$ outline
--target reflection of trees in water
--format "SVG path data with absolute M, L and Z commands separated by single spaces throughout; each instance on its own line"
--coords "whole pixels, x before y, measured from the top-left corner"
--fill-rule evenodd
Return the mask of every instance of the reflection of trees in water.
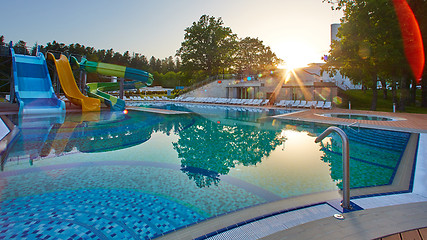
M 170 115 L 165 118 L 162 122 L 157 125 L 153 125 L 153 132 L 161 132 L 169 136 L 173 133 L 176 134 L 186 129 L 195 123 L 195 118 L 191 115 L 185 114 L 187 115 Z
M 342 181 L 343 175 L 342 166 L 342 155 L 338 155 L 333 153 L 334 152 L 341 152 L 341 147 L 338 145 L 343 143 L 340 142 L 342 141 L 338 141 L 332 138 L 331 138 L 330 142 L 325 143 L 321 141 L 321 151 L 323 151 L 323 156 L 321 156 L 321 160 L 324 162 L 329 164 L 331 177 L 340 189 L 342 189 Z
M 395 136 L 391 139 L 387 138 L 375 138 L 375 136 L 371 137 L 370 140 L 366 136 L 370 134 L 373 135 L 376 133 L 371 133 L 367 130 L 362 131 L 359 133 L 352 133 L 347 130 L 346 132 L 350 139 L 350 187 L 353 188 L 380 186 L 390 184 L 393 180 L 395 168 L 397 167 L 404 148 L 400 149 L 400 145 L 395 147 L 397 148 L 393 150 L 382 147 L 378 147 L 386 144 L 385 141 L 398 141 L 399 136 Z M 342 180 L 343 176 L 342 161 L 342 143 L 340 138 L 332 137 L 329 143 L 321 143 L 323 154 L 321 158 L 322 161 L 329 164 L 331 178 L 336 182 L 338 187 L 342 190 Z M 374 142 L 380 145 L 372 148 L 372 146 Z M 407 137 L 406 135 L 401 138 Z
M 246 166 L 255 165 L 259 163 L 264 156 L 269 156 L 270 152 L 278 146 L 282 142 L 276 136 L 276 131 L 262 130 L 254 126 L 240 125 L 228 126 L 215 123 L 200 117 L 195 124 L 190 126 L 184 131 L 179 132 L 180 139 L 173 145 L 181 160 L 182 171 L 186 173 L 190 179 L 194 180 L 199 187 L 206 187 L 219 182 L 219 174 L 225 175 L 234 167 L 239 164 Z

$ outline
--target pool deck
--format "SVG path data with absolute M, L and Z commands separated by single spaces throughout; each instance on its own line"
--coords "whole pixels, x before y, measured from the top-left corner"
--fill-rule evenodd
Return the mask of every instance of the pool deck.
M 427 114 L 400 113 L 396 113 L 372 111 L 351 110 L 335 108 L 331 110 L 314 109 L 308 110 L 304 110 L 287 114 L 276 116 L 276 118 L 291 120 L 305 121 L 322 123 L 343 125 L 344 124 L 353 124 L 354 127 L 358 127 L 355 123 L 360 123 L 360 127 L 364 127 L 380 129 L 414 132 L 421 133 L 427 133 Z M 329 114 L 331 113 L 361 114 L 370 115 L 383 116 L 402 119 L 403 120 L 391 121 L 383 121 L 363 120 L 347 119 L 331 117 L 322 116 L 322 114 Z

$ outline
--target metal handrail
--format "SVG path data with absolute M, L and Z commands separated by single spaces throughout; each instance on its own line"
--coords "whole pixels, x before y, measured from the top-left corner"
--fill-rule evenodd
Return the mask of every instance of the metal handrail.
M 342 207 L 345 209 L 350 209 L 352 208 L 350 204 L 350 184 L 349 161 L 349 141 L 347 136 L 345 132 L 341 129 L 337 127 L 333 126 L 332 126 L 328 128 L 321 134 L 315 139 L 315 143 L 317 143 L 321 141 L 331 133 L 334 131 L 341 137 L 342 143 L 342 150 L 343 172 L 343 198 Z
M 357 128 L 357 132 L 360 132 L 360 122 L 356 122 L 358 121 L 354 122 L 345 126 L 347 126 L 347 128 L 352 129 L 352 128 L 350 127 L 355 126 L 357 125 L 358 129 Z M 356 131 L 355 129 L 354 131 Z

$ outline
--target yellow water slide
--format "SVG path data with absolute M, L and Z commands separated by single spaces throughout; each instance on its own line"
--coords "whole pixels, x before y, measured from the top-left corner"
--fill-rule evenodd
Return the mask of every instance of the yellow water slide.
M 47 53 L 47 59 L 50 59 L 54 61 L 60 82 L 63 90 L 67 98 L 74 104 L 82 106 L 82 112 L 91 111 L 100 111 L 100 106 L 101 104 L 99 99 L 88 97 L 82 94 L 77 85 L 68 60 L 67 57 L 61 54 L 60 59 L 57 60 L 52 53 Z

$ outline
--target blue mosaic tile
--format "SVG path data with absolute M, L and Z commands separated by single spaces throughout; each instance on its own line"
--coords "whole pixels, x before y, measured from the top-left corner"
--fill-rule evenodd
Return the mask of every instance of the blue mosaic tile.
M 143 193 L 120 190 L 79 190 L 50 193 L 27 197 L 23 197 L 1 202 L 0 207 L 0 239 L 20 239 L 24 238 L 31 239 L 64 239 L 68 238 L 95 239 L 148 239 L 160 236 L 164 233 L 172 230 L 204 219 L 203 217 L 181 205 L 166 199 Z

